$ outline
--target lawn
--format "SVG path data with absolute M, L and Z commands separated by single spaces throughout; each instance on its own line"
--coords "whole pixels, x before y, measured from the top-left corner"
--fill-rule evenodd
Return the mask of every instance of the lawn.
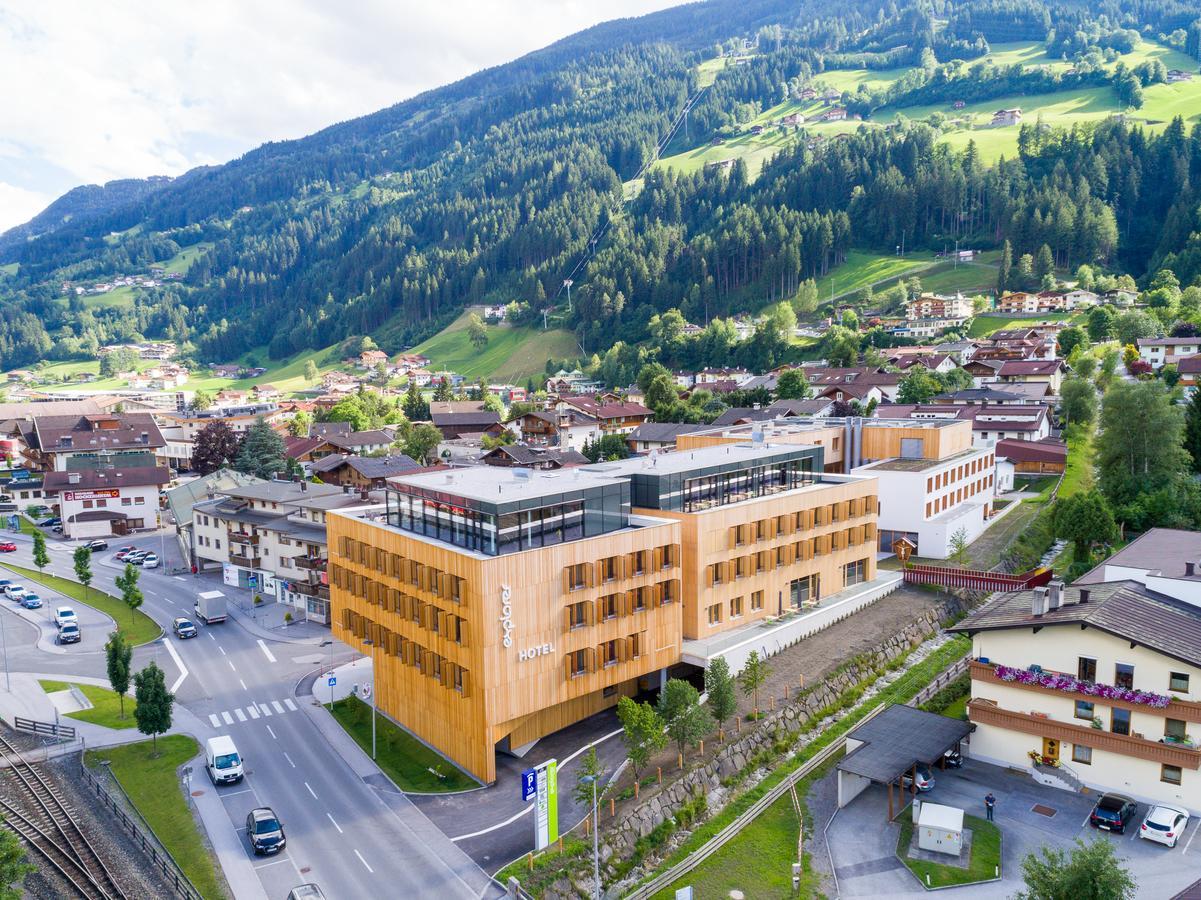
M 697 66 L 697 87 L 702 88 L 707 87 L 713 84 L 716 79 L 719 72 L 726 68 L 729 61 L 727 57 L 717 57 L 705 60 Z
M 455 767 L 452 763 L 423 744 L 381 714 L 376 721 L 377 764 L 402 791 L 431 793 L 457 791 L 478 787 L 478 783 Z M 371 707 L 356 697 L 351 696 L 333 703 L 333 716 L 366 753 L 371 753 Z M 445 777 L 439 778 L 430 770 L 436 768 Z
M 729 159 L 742 159 L 746 162 L 749 178 L 753 180 L 758 177 L 764 164 L 779 152 L 796 142 L 796 132 L 772 128 L 759 135 L 753 135 L 748 132 L 716 145 L 706 142 L 685 151 L 663 157 L 655 163 L 655 168 L 671 168 L 684 173 L 691 174 L 702 170 L 706 163 L 723 161 Z
M 957 264 L 944 262 L 918 274 L 923 290 L 935 293 L 952 294 L 959 291 L 968 296 L 990 293 L 995 289 L 997 278 L 997 267 L 991 264 L 975 262 Z
M 92 708 L 66 714 L 71 718 L 115 729 L 136 727 L 136 722 L 133 715 L 136 703 L 133 697 L 127 695 L 124 710 L 124 718 L 121 717 L 121 707 L 119 695 L 110 689 L 90 684 L 77 684 L 76 686 L 92 704 Z M 51 693 L 69 689 L 70 683 L 40 679 L 39 683 L 44 691 Z
M 914 275 L 921 277 L 923 272 L 935 264 L 933 255 L 927 252 L 915 253 L 904 257 L 853 250 L 847 254 L 846 261 L 818 282 L 819 302 L 827 301 L 833 293 L 836 298 L 854 294 L 870 285 L 874 287 L 889 286 L 896 280 Z
M 1070 428 L 1067 436 L 1068 457 L 1065 474 L 1057 497 L 1066 498 L 1081 490 L 1087 490 L 1093 482 L 1094 447 L 1092 427 L 1086 429 L 1082 428 Z
M 44 533 L 37 525 L 26 516 L 22 514 L 18 516 L 20 527 L 20 531 L 24 534 L 31 536 L 35 534 Z
M 113 618 L 133 646 L 145 644 L 158 639 L 162 634 L 162 629 L 148 616 L 139 610 L 132 613 L 122 600 L 94 588 L 87 590 L 85 600 L 85 587 L 75 582 L 55 575 L 41 574 L 37 570 L 3 564 L 4 568 L 26 579 L 40 583 L 70 598 L 85 604 Z M 53 605 L 47 599 L 47 606 Z
M 907 854 L 914 827 L 912 819 L 911 806 L 907 805 L 895 819 L 900 825 L 900 833 L 897 846 L 897 856 L 911 870 L 921 883 L 932 888 L 968 884 L 995 879 L 1001 860 L 1001 832 L 996 825 L 978 817 L 969 815 L 964 816 L 964 828 L 971 828 L 973 833 L 970 864 L 967 869 L 920 860 L 909 859 Z
M 136 289 L 132 286 L 126 285 L 103 294 L 91 295 L 85 295 L 82 299 L 85 308 L 92 309 L 102 309 L 127 308 L 132 307 Z
M 0 265 L 0 274 L 7 276 L 11 276 L 16 275 L 19 271 L 19 263 L 10 263 L 8 264 Z
M 1037 316 L 1029 317 L 1011 317 L 995 315 L 980 315 L 975 317 L 967 335 L 973 338 L 986 337 L 998 330 L 1004 329 L 1028 327 L 1048 322 L 1069 321 L 1079 313 L 1046 313 Z
M 205 845 L 181 788 L 177 769 L 197 756 L 200 747 L 193 738 L 183 735 L 170 735 L 159 738 L 155 756 L 152 741 L 144 741 L 109 749 L 87 751 L 85 763 L 93 768 L 104 760 L 110 764 L 112 773 L 155 834 L 204 898 L 220 898 L 224 895 L 214 862 Z
M 190 391 L 203 390 L 213 393 L 225 388 L 248 389 L 254 385 L 271 384 L 286 394 L 312 388 L 316 385 L 304 379 L 304 369 L 306 361 L 313 360 L 320 374 L 341 367 L 343 362 L 335 344 L 325 348 L 304 351 L 279 360 L 267 360 L 265 348 L 250 352 L 238 360 L 241 364 L 262 366 L 268 370 L 264 375 L 248 379 L 239 379 L 201 375 L 190 378 L 183 388 Z
M 175 256 L 161 264 L 166 273 L 186 274 L 189 269 L 196 259 L 213 246 L 212 242 L 201 242 L 194 245 L 181 249 Z
M 513 381 L 521 381 L 544 370 L 547 359 L 578 358 L 580 352 L 573 335 L 567 331 L 559 329 L 546 330 L 524 327 L 488 326 L 489 341 L 482 351 L 477 351 L 468 336 L 467 327 L 470 312 L 466 312 L 443 331 L 413 348 L 412 353 L 423 354 L 431 359 L 430 369 L 435 371 L 444 369 L 460 373 L 470 379 L 480 378 Z

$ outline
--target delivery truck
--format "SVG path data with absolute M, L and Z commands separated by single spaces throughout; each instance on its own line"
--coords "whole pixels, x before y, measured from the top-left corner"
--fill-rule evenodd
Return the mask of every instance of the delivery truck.
M 194 607 L 195 617 L 207 625 L 223 622 L 227 619 L 226 599 L 223 593 L 219 591 L 208 591 L 199 593 Z

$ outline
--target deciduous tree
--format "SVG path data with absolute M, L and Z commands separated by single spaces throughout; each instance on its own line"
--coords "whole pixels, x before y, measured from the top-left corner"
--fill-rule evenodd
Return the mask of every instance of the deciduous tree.
M 710 661 L 705 671 L 704 682 L 710 712 L 719 725 L 719 732 L 724 730 L 724 723 L 736 714 L 735 682 L 724 657 L 719 656 Z
M 1040 854 L 1030 853 L 1022 861 L 1022 875 L 1026 889 L 1016 895 L 1016 900 L 1126 900 L 1135 896 L 1137 886 L 1122 860 L 1115 853 L 1111 841 L 1101 838 L 1087 843 L 1077 837 L 1069 856 L 1061 847 L 1043 846 Z
M 191 468 L 203 475 L 210 474 L 218 469 L 232 465 L 238 454 L 240 442 L 234 431 L 222 420 L 213 420 L 196 434 L 191 462 Z
M 1066 424 L 1087 424 L 1092 422 L 1096 414 L 1097 394 L 1093 384 L 1083 378 L 1067 378 L 1063 383 L 1060 394 L 1060 414 Z
M 47 550 L 45 537 L 41 530 L 36 530 L 33 536 L 33 560 L 40 573 L 44 570 L 45 566 L 49 564 L 50 560 Z
M 695 745 L 712 727 L 712 719 L 709 713 L 700 702 L 699 693 L 689 682 L 678 679 L 670 679 L 663 688 L 658 705 L 658 712 L 665 724 L 668 736 L 675 742 L 681 756 L 688 745 Z
M 757 651 L 752 650 L 738 676 L 739 683 L 744 696 L 753 696 L 754 717 L 758 718 L 759 710 L 758 701 L 760 688 L 765 684 L 770 672 L 770 666 L 766 659 L 759 656 Z
M 92 551 L 87 547 L 81 545 L 74 550 L 73 559 L 74 573 L 78 582 L 85 587 L 85 603 L 87 602 L 89 586 L 93 578 L 91 566 Z
M 812 397 L 812 388 L 803 371 L 799 369 L 788 369 L 778 376 L 775 394 L 778 399 L 786 399 L 803 400 Z
M 120 708 L 120 717 L 124 719 L 124 697 L 130 686 L 130 681 L 132 654 L 132 648 L 125 639 L 123 633 L 118 629 L 111 633 L 105 646 L 107 674 L 112 690 L 119 696 Z
M 1074 558 L 1077 563 L 1090 559 L 1093 546 L 1114 540 L 1117 535 L 1117 528 L 1110 508 L 1100 493 L 1094 490 L 1076 493 L 1056 502 L 1053 512 L 1053 523 L 1057 536 L 1073 543 Z
M 144 599 L 142 591 L 138 586 L 139 572 L 132 564 L 127 563 L 122 574 L 115 579 L 116 586 L 121 592 L 122 600 L 130 611 L 132 624 L 134 614 L 143 603 Z
M 665 729 L 665 723 L 657 710 L 648 703 L 641 703 L 624 696 L 618 702 L 617 715 L 623 729 L 623 740 L 626 746 L 628 758 L 637 780 L 647 764 L 651 756 L 665 747 L 668 738 Z
M 174 696 L 166 687 L 164 672 L 152 661 L 134 676 L 136 706 L 134 713 L 139 732 L 152 736 L 154 752 L 157 756 L 157 735 L 166 732 L 171 727 Z
M 1169 485 L 1189 466 L 1189 456 L 1183 446 L 1184 423 L 1180 412 L 1171 405 L 1168 390 L 1160 381 L 1115 382 L 1108 391 L 1101 409 L 1099 435 L 1096 440 L 1096 462 L 1101 490 L 1114 507 L 1130 502 L 1140 495 L 1153 492 Z

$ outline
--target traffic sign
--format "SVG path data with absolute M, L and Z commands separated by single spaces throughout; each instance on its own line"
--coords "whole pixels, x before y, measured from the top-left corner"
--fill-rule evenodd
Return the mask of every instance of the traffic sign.
M 535 769 L 527 769 L 522 771 L 522 801 L 527 802 L 537 794 L 537 773 Z
M 327 686 L 333 688 L 336 684 L 337 679 L 335 675 L 330 675 L 327 680 Z

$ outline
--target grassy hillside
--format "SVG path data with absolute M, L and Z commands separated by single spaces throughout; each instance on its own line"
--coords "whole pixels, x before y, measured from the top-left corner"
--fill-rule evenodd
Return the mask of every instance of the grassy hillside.
M 973 338 L 986 337 L 998 330 L 1027 327 L 1047 322 L 1067 321 L 1081 315 L 1077 313 L 1047 313 L 1042 315 L 1027 317 L 1011 317 L 992 315 L 983 315 L 975 317 L 967 335 Z
M 186 274 L 194 261 L 214 245 L 210 242 L 202 242 L 183 249 L 173 257 L 162 264 L 166 273 Z
M 818 281 L 819 300 L 824 302 L 833 297 L 840 297 L 856 293 L 869 285 L 876 287 L 891 286 L 897 279 L 918 275 L 935 264 L 933 254 L 927 252 L 901 257 L 857 251 L 850 251 L 844 264 L 840 265 L 827 276 Z
M 107 293 L 83 297 L 83 303 L 86 308 L 95 309 L 127 308 L 133 305 L 135 288 L 131 286 L 123 286 Z
M 442 332 L 413 348 L 413 352 L 430 356 L 432 370 L 446 369 L 460 373 L 472 379 L 483 377 L 495 380 L 518 381 L 543 371 L 548 358 L 578 357 L 579 351 L 571 332 L 558 329 L 547 330 L 501 326 L 488 326 L 489 341 L 482 351 L 477 351 L 468 337 L 467 324 L 470 313 L 464 313 Z

